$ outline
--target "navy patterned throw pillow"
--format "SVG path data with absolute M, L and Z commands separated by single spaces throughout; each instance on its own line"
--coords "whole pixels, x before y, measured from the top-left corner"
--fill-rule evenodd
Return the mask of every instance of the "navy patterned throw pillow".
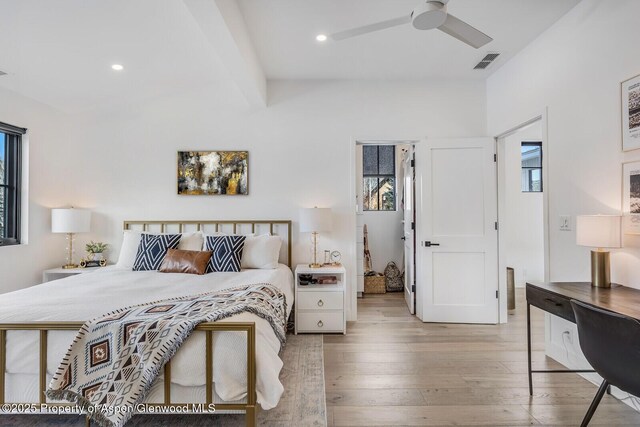
M 181 238 L 181 234 L 163 234 L 159 235 L 147 234 L 142 234 L 136 257 L 133 266 L 133 271 L 143 271 L 158 270 L 164 259 L 168 249 L 177 249 Z
M 207 266 L 206 273 L 217 272 L 239 272 L 241 269 L 241 260 L 246 236 L 229 235 L 227 236 L 206 236 L 205 245 L 207 251 L 212 251 L 212 255 Z

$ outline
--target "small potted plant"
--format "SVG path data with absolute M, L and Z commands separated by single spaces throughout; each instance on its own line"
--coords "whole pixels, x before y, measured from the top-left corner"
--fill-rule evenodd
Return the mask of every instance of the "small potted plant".
M 86 244 L 86 251 L 88 255 L 88 260 L 97 261 L 101 261 L 105 259 L 103 253 L 108 249 L 108 244 L 100 242 L 91 241 L 90 243 Z

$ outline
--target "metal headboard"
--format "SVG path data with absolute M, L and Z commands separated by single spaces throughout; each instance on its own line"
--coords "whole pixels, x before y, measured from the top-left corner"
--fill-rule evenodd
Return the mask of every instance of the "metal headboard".
M 123 230 L 136 230 L 165 233 L 166 232 L 176 232 L 180 233 L 193 231 L 212 232 L 228 232 L 234 234 L 264 233 L 268 232 L 272 235 L 281 237 L 287 244 L 282 246 L 280 257 L 280 261 L 292 268 L 292 222 L 289 220 L 161 220 L 155 221 L 124 221 Z

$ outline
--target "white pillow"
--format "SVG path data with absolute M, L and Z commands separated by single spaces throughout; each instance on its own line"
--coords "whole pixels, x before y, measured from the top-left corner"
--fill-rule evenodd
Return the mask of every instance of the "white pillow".
M 282 241 L 280 237 L 266 234 L 257 236 L 247 236 L 244 246 L 241 262 L 241 268 L 246 269 L 274 269 L 278 267 L 278 263 Z
M 132 269 L 136 257 L 142 234 L 180 234 L 180 233 L 153 233 L 128 230 L 124 230 L 123 239 L 119 256 L 116 266 L 117 268 Z M 183 250 L 201 251 L 203 246 L 203 241 L 204 241 L 202 232 L 197 232 L 181 233 L 181 238 L 178 249 Z

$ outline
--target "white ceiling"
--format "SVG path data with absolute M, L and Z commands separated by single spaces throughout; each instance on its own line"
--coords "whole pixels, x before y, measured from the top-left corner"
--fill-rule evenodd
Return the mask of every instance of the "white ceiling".
M 485 78 L 501 63 L 520 50 L 576 4 L 579 0 L 450 0 L 449 11 L 493 37 L 494 41 L 482 49 L 476 50 L 439 31 L 418 31 L 408 25 L 340 42 L 317 43 L 314 36 L 320 32 L 328 33 L 408 14 L 419 0 L 236 0 L 168 0 L 0 0 L 0 69 L 9 74 L 0 78 L 1 86 L 68 112 L 76 112 L 149 100 L 160 95 L 211 87 L 222 88 L 220 98 L 229 98 L 229 88 L 235 84 L 242 90 L 252 85 L 240 82 L 236 76 L 243 52 L 255 52 L 258 63 L 258 79 L 366 79 L 390 78 L 405 79 L 444 78 L 454 79 Z M 228 51 L 234 42 L 217 43 L 219 34 L 193 17 L 194 5 L 203 5 L 216 10 L 236 12 L 238 16 L 222 20 L 236 39 L 237 54 Z M 488 50 L 504 53 L 495 65 L 482 72 L 471 69 Z M 119 73 L 111 69 L 112 63 L 122 63 L 126 69 Z M 234 58 L 235 64 L 229 64 L 227 58 Z
M 240 0 L 241 8 L 249 31 L 267 77 L 273 79 L 382 79 L 391 78 L 418 79 L 425 78 L 484 79 L 503 62 L 523 48 L 578 3 L 579 0 L 450 0 L 447 11 L 493 37 L 494 41 L 479 50 L 470 47 L 438 30 L 424 31 L 415 30 L 410 24 L 381 31 L 338 42 L 317 43 L 314 37 L 321 32 L 327 34 L 409 14 L 420 0 Z M 502 57 L 485 71 L 471 70 L 488 51 L 502 52 Z
M 175 0 L 0 0 L 0 69 L 10 74 L 0 77 L 0 85 L 70 113 L 108 105 L 140 101 L 165 93 L 198 88 L 224 78 L 224 69 L 182 1 Z M 113 71 L 110 66 L 116 62 L 125 67 L 123 72 Z

